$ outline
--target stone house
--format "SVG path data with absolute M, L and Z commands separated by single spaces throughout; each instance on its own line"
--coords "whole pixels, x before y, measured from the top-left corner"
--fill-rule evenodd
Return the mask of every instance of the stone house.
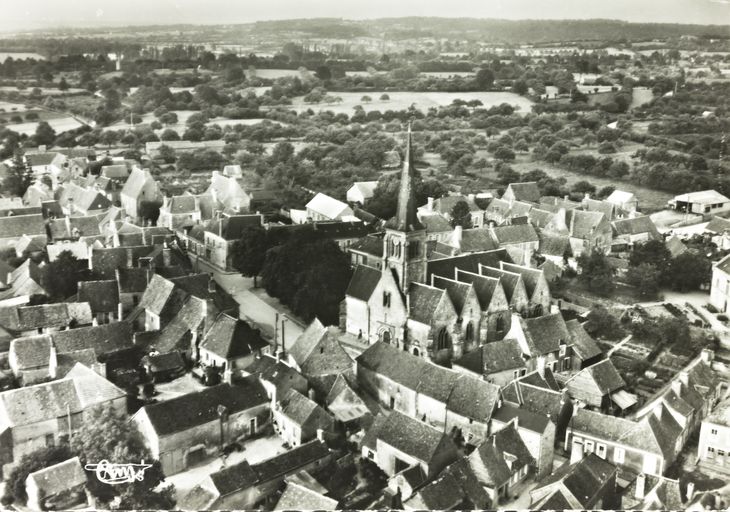
M 527 202 L 514 200 L 509 200 L 496 198 L 491 200 L 484 214 L 486 222 L 497 225 L 497 226 L 523 223 L 527 222 L 530 217 L 530 212 L 536 208 L 535 204 Z
M 538 235 L 533 226 L 529 224 L 516 224 L 496 227 L 490 226 L 489 230 L 492 237 L 498 247 L 506 249 L 514 263 L 519 265 L 530 266 L 533 255 L 538 252 L 540 243 Z
M 493 415 L 491 427 L 493 433 L 499 432 L 503 429 L 511 427 L 516 431 L 519 437 L 533 459 L 532 469 L 538 479 L 550 473 L 553 468 L 556 426 L 548 415 L 538 413 L 507 403 L 502 403 Z
M 582 460 L 562 466 L 552 474 L 538 482 L 537 487 L 530 491 L 531 504 L 529 508 L 542 510 L 551 509 L 557 510 L 580 509 L 612 509 L 618 505 L 618 500 L 616 484 L 617 472 L 617 467 L 594 454 L 590 454 Z
M 272 411 L 274 427 L 276 431 L 289 446 L 294 447 L 299 446 L 321 436 L 318 432 L 332 433 L 334 429 L 334 418 L 315 402 L 306 397 L 294 389 L 290 389 L 288 393 L 277 401 Z
M 31 473 L 27 476 L 25 484 L 27 499 L 26 506 L 33 511 L 70 509 L 89 506 L 89 496 L 86 489 L 87 475 L 77 456 L 67 460 Z
M 241 385 L 232 386 L 225 383 L 164 401 L 144 406 L 131 418 L 141 433 L 154 458 L 160 461 L 165 475 L 172 475 L 206 459 L 226 445 L 255 435 L 270 422 L 270 409 L 268 397 L 264 388 L 255 378 L 246 378 Z
M 426 205 L 418 208 L 417 212 L 420 218 L 425 218 L 432 215 L 438 215 L 443 216 L 448 222 L 452 221 L 452 212 L 455 206 L 459 203 L 464 202 L 467 206 L 469 213 L 472 228 L 480 228 L 484 226 L 484 210 L 480 208 L 475 202 L 474 195 L 465 196 L 463 195 L 447 195 L 436 199 L 429 197 Z
M 29 215 L 17 215 L 0 217 L 0 251 L 9 248 L 14 248 L 20 239 L 25 236 L 45 246 L 48 239 L 46 231 L 44 219 L 42 214 L 31 214 Z
M 296 370 L 283 362 L 280 357 L 265 354 L 255 358 L 254 361 L 243 370 L 245 374 L 256 376 L 264 387 L 271 401 L 272 408 L 279 399 L 287 395 L 289 391 L 293 389 L 304 395 L 308 394 L 309 385 L 307 379 Z
M 564 385 L 573 399 L 583 404 L 592 410 L 608 413 L 621 412 L 633 405 L 623 401 L 623 397 L 631 398 L 632 403 L 636 404 L 636 398 L 625 391 L 617 397 L 615 396 L 627 386 L 610 359 L 605 359 L 582 369 L 567 379 Z M 629 407 L 622 407 L 614 402 L 618 402 L 623 406 Z
M 13 374 L 23 387 L 54 379 L 57 371 L 57 361 L 55 348 L 49 335 L 38 335 L 15 339 L 10 342 L 10 349 L 8 355 L 8 363 Z
M 604 200 L 616 206 L 618 216 L 626 216 L 638 210 L 638 200 L 634 194 L 632 193 L 619 190 L 615 190 Z
M 699 441 L 698 454 L 701 466 L 710 470 L 730 474 L 730 397 L 726 397 L 725 399 L 718 403 L 710 415 L 702 421 Z
M 518 341 L 514 339 L 505 339 L 487 343 L 453 361 L 452 368 L 457 371 L 467 373 L 477 377 L 482 377 L 488 382 L 504 387 L 518 377 L 526 374 L 528 367 L 526 354 L 523 354 L 522 349 Z
M 123 317 L 123 306 L 119 297 L 119 289 L 117 280 L 101 280 L 97 281 L 83 281 L 78 283 L 77 301 L 88 303 L 94 319 L 100 324 L 121 321 Z
M 99 406 L 110 406 L 120 414 L 126 414 L 126 393 L 93 371 L 78 362 L 62 379 L 7 391 L 0 393 L 0 409 L 2 420 L 0 439 L 0 457 L 4 476 L 22 456 L 37 450 L 60 442 L 61 437 L 82 430 L 86 422 L 90 420 L 91 410 Z
M 141 220 L 140 209 L 143 202 L 148 202 L 161 203 L 163 196 L 158 183 L 149 171 L 135 168 L 131 172 L 120 194 L 121 207 L 125 210 L 126 214 L 137 221 Z
M 199 359 L 204 365 L 218 367 L 224 372 L 231 372 L 237 369 L 242 369 L 252 363 L 255 357 L 261 354 L 269 348 L 269 344 L 263 339 L 258 329 L 254 329 L 246 322 L 223 313 L 217 318 L 203 338 L 199 346 Z
M 564 372 L 572 369 L 572 337 L 561 314 L 555 313 L 548 315 L 525 319 L 517 316 L 512 323 L 513 327 L 505 337 L 516 339 L 519 343 L 523 353 L 530 357 L 529 370 L 537 370 L 542 375 L 547 367 L 553 372 Z
M 166 227 L 171 230 L 180 230 L 202 222 L 202 216 L 199 197 L 192 195 L 183 195 L 170 197 L 164 196 L 157 225 Z
M 535 473 L 535 460 L 521 438 L 514 423 L 510 423 L 493 434 L 468 455 L 466 460 L 481 486 L 487 491 L 493 506 L 510 499 L 530 475 Z
M 317 193 L 306 205 L 306 212 L 307 220 L 315 222 L 320 221 L 345 220 L 350 220 L 355 217 L 352 208 L 345 203 L 322 193 Z
M 635 244 L 656 240 L 657 241 L 663 241 L 663 237 L 659 232 L 655 224 L 649 216 L 637 216 L 624 219 L 617 219 L 612 222 L 613 235 L 612 244 L 612 251 L 619 252 L 625 248 L 630 250 Z
M 291 475 L 324 467 L 333 459 L 333 455 L 322 441 L 315 440 L 250 466 L 247 460 L 212 473 L 180 500 L 177 505 L 181 510 L 196 512 L 203 510 L 235 510 L 254 509 L 256 505 L 280 490 L 282 483 Z
M 233 246 L 241 237 L 244 230 L 249 227 L 261 226 L 263 222 L 263 216 L 259 214 L 254 214 L 250 215 L 226 215 L 220 218 L 211 220 L 204 225 L 203 238 L 203 242 L 204 254 L 197 253 L 199 256 L 203 256 L 207 261 L 222 269 L 228 270 L 232 269 L 232 252 Z
M 242 182 L 238 176 L 226 176 L 217 171 L 213 171 L 211 179 L 211 183 L 205 193 L 213 199 L 213 202 L 221 204 L 225 210 L 233 212 L 249 212 L 251 204 L 251 195 L 244 190 Z
M 378 181 L 366 181 L 364 182 L 354 182 L 352 186 L 346 193 L 347 201 L 351 203 L 358 203 L 362 205 L 368 200 L 373 197 L 375 189 L 377 186 Z
M 428 479 L 433 478 L 448 465 L 456 461 L 458 457 L 456 446 L 448 435 L 422 422 L 395 411 L 387 415 L 378 415 L 362 441 L 362 455 L 376 463 L 388 476 L 392 476 L 412 466 L 419 466 Z
M 694 483 L 689 481 L 686 486 L 686 492 L 682 491 L 679 480 L 667 478 L 662 476 L 648 475 L 640 473 L 624 490 L 621 496 L 621 508 L 625 510 L 688 510 L 689 502 L 692 498 Z
M 613 232 L 611 224 L 602 212 L 560 208 L 543 228 L 543 232 L 555 235 L 569 237 L 572 253 L 576 258 L 584 252 L 590 252 L 594 250 L 600 250 L 607 255 L 611 249 Z
M 410 485 L 413 480 L 407 477 L 415 473 L 414 469 L 406 469 L 390 480 L 394 482 L 395 492 L 400 491 L 400 496 L 403 501 L 403 510 L 465 510 L 469 509 L 484 510 L 492 508 L 493 503 L 489 495 L 481 484 L 465 457 L 462 457 L 442 471 L 434 480 L 416 489 Z M 417 472 L 421 473 L 420 467 Z
M 530 203 L 540 203 L 541 194 L 537 182 L 521 182 L 519 183 L 512 183 L 508 185 L 501 198 L 502 200 L 509 201 L 522 201 Z

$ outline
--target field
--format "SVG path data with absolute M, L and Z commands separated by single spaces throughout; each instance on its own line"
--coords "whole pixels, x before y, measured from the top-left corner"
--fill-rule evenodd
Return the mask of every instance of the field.
M 171 125 L 164 126 L 164 128 L 156 131 L 158 135 L 167 129 L 172 129 L 182 136 L 187 128 L 186 122 L 190 116 L 200 112 L 191 110 L 172 111 L 178 116 L 178 123 Z M 257 124 L 266 120 L 262 118 L 244 119 L 232 119 L 220 117 L 208 121 L 206 125 L 218 124 L 222 128 L 227 126 L 246 125 L 250 125 Z M 129 126 L 129 120 L 125 121 L 119 121 L 109 126 L 103 128 L 104 131 L 117 130 L 126 130 Z M 141 116 L 142 122 L 135 125 L 136 127 L 147 126 L 156 120 L 154 113 L 147 113 Z
M 463 92 L 459 93 L 445 92 L 399 92 L 369 91 L 364 93 L 340 92 L 330 92 L 331 95 L 342 98 L 342 102 L 323 104 L 308 104 L 304 102 L 302 97 L 293 98 L 291 107 L 299 113 L 308 109 L 317 110 L 328 110 L 338 113 L 352 114 L 354 107 L 360 105 L 366 111 L 406 110 L 412 105 L 425 112 L 429 107 L 437 107 L 449 105 L 456 99 L 467 101 L 478 99 L 482 102 L 485 108 L 506 103 L 515 107 L 519 113 L 530 113 L 533 102 L 528 99 L 513 93 L 505 92 Z M 372 98 L 372 102 L 362 102 L 361 98 L 366 95 Z M 389 95 L 389 100 L 383 101 L 378 98 L 385 93 Z
M 81 127 L 83 124 L 72 117 L 60 117 L 52 119 L 47 119 L 48 124 L 54 129 L 57 134 Z M 9 129 L 20 134 L 32 135 L 35 133 L 38 122 L 28 122 L 30 123 L 25 123 L 6 125 Z
M 245 74 L 249 79 L 253 76 L 263 79 L 274 79 L 288 77 L 301 77 L 300 71 L 296 69 L 295 70 L 287 69 L 256 69 L 253 75 L 250 70 L 245 70 Z

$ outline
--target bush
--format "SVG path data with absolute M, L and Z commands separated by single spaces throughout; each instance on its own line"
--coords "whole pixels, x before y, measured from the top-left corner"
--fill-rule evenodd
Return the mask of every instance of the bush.
M 728 316 L 724 314 L 718 314 L 717 317 L 718 320 L 723 322 L 727 322 L 728 320 Z

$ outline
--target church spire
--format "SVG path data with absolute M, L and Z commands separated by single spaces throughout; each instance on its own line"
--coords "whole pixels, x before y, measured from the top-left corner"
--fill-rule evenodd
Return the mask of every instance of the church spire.
M 415 174 L 416 172 L 413 160 L 411 126 L 409 121 L 408 127 L 406 148 L 402 167 L 397 209 L 396 215 L 387 222 L 386 227 L 399 231 L 406 232 L 424 229 L 417 216 L 417 207 L 414 187 L 415 183 Z

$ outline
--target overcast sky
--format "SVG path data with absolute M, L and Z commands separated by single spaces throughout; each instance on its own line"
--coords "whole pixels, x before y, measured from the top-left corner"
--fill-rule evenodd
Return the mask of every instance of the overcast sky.
M 354 19 L 411 16 L 434 16 L 521 19 L 547 19 L 606 18 L 633 21 L 730 25 L 730 0 L 366 0 L 88 0 L 0 0 L 0 30 L 7 30 L 61 26 L 86 26 L 97 24 L 240 23 L 272 19 L 331 17 Z

